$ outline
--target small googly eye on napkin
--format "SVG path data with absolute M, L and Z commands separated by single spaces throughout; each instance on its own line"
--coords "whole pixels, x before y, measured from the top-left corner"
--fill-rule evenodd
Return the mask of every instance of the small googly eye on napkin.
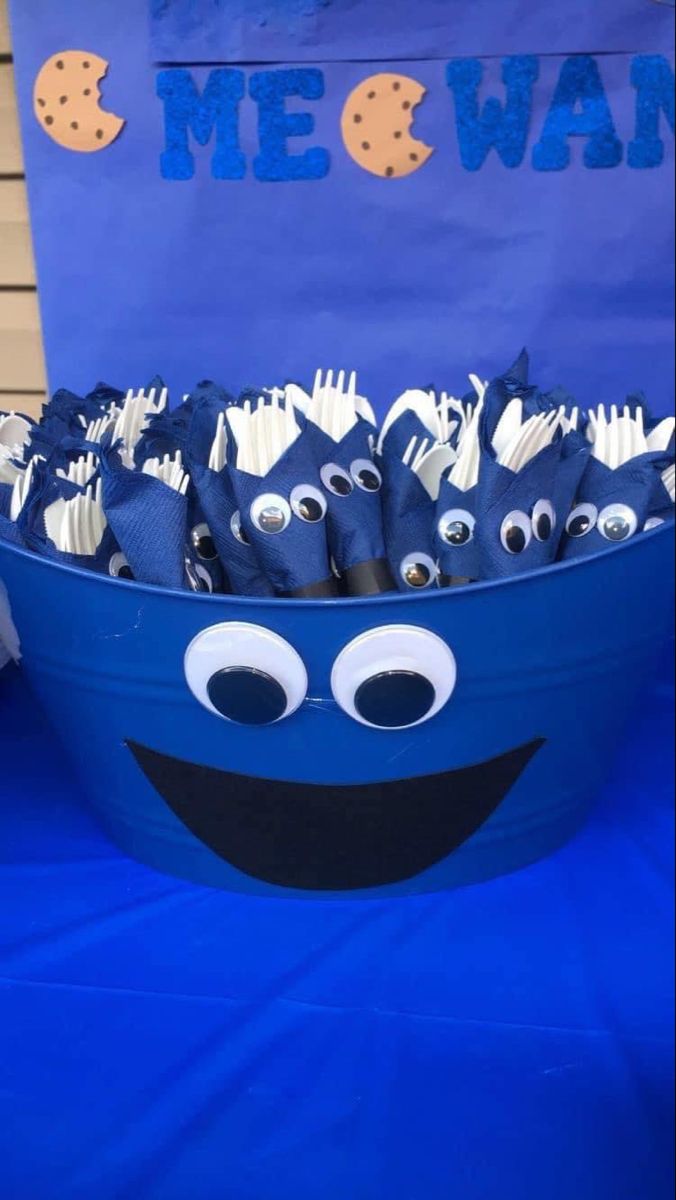
M 340 372 L 334 382 L 334 372 L 329 372 L 325 378 L 318 372 L 308 413 L 306 434 L 316 462 L 320 465 L 320 484 L 327 508 L 328 543 L 332 560 L 348 594 L 355 596 L 382 593 L 397 590 L 388 561 L 384 535 L 381 497 L 382 475 L 374 460 L 377 433 L 375 418 L 367 401 L 357 393 L 356 377 L 354 373 L 347 379 L 345 372 Z
M 434 516 L 442 475 L 455 459 L 455 453 L 450 447 L 431 443 L 429 438 L 419 440 L 413 436 L 401 459 L 394 451 L 393 442 L 386 442 L 383 453 L 378 459 L 383 478 L 382 501 L 386 548 L 391 571 L 400 591 L 423 590 L 436 585 L 438 573 L 434 549 Z
M 255 407 L 228 409 L 227 418 L 236 446 L 236 461 L 226 464 L 237 505 L 239 537 L 249 542 L 275 593 L 284 596 L 326 597 L 336 595 L 337 589 L 329 561 L 326 524 L 327 505 L 322 490 L 308 427 L 302 429 L 295 408 L 272 397 L 270 404 L 261 396 Z
M 643 407 L 626 405 L 621 413 L 615 405 L 608 411 L 602 406 L 589 413 L 587 433 L 591 454 L 577 490 L 576 498 L 567 519 L 561 553 L 563 559 L 586 557 L 611 545 L 626 542 L 645 529 L 652 517 L 659 517 L 654 505 L 661 503 L 662 472 L 668 468 L 668 452 L 650 446 L 668 446 L 673 434 L 672 424 L 662 422 L 659 433 L 647 435 Z

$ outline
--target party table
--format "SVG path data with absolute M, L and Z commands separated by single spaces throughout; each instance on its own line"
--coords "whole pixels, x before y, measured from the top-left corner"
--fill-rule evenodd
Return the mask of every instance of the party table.
M 635 720 L 612 778 L 584 831 L 557 856 L 508 878 L 455 892 L 387 902 L 268 901 L 202 889 L 156 874 L 119 854 L 94 822 L 53 739 L 36 714 L 19 671 L 8 667 L 0 677 L 0 1193 L 9 1200 L 367 1200 L 661 1200 L 672 1194 L 673 996 L 673 838 L 672 687 L 659 679 Z

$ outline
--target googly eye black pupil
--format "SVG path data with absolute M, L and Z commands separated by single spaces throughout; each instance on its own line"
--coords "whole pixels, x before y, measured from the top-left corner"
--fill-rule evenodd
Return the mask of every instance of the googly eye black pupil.
M 541 513 L 537 519 L 536 524 L 536 531 L 538 539 L 543 542 L 550 540 L 553 532 L 553 525 L 551 517 L 548 513 Z
M 324 515 L 324 511 L 320 502 L 315 497 L 303 497 L 298 504 L 298 511 L 303 520 L 313 523 L 321 521 Z
M 220 714 L 230 720 L 244 725 L 259 726 L 270 724 L 280 719 L 287 709 L 287 698 L 285 690 L 279 682 L 267 673 L 248 667 L 241 666 L 223 669 L 212 676 L 207 687 L 208 696 L 212 704 Z
M 471 529 L 465 522 L 459 521 L 454 521 L 449 524 L 444 531 L 444 538 L 447 543 L 456 546 L 462 546 L 469 542 L 471 535 Z
M 380 489 L 381 483 L 379 476 L 373 471 L 364 469 L 358 472 L 358 479 L 361 486 L 365 491 L 376 492 Z
M 568 528 L 569 535 L 574 538 L 579 538 L 585 536 L 590 530 L 592 523 L 591 517 L 587 514 L 580 514 L 571 519 Z
M 343 476 L 337 474 L 330 477 L 330 487 L 338 496 L 348 496 L 353 490 L 350 480 Z
M 214 561 L 217 557 L 217 552 L 213 538 L 208 534 L 197 539 L 195 546 L 198 556 L 205 561 Z
M 356 710 L 366 722 L 380 728 L 403 728 L 414 724 L 423 719 L 434 703 L 436 695 L 433 685 L 426 677 L 415 672 L 403 671 L 387 671 L 372 677 L 364 682 L 357 690 L 354 701 Z
M 121 567 L 118 572 L 118 578 L 120 578 L 129 581 L 134 581 L 135 578 L 130 566 L 127 564 Z
M 286 520 L 285 515 L 280 508 L 273 506 L 269 506 L 261 511 L 257 519 L 257 523 L 260 529 L 264 532 L 272 534 L 284 531 Z
M 425 588 L 429 583 L 432 576 L 430 569 L 423 563 L 411 563 L 405 568 L 404 575 L 405 580 L 408 585 L 413 588 Z
M 514 524 L 507 527 L 504 537 L 507 549 L 513 554 L 520 554 L 526 549 L 527 543 L 526 533 L 518 525 Z
M 630 535 L 631 529 L 629 522 L 624 516 L 617 515 L 607 519 L 604 523 L 604 533 L 608 540 L 616 542 L 620 542 L 627 539 Z

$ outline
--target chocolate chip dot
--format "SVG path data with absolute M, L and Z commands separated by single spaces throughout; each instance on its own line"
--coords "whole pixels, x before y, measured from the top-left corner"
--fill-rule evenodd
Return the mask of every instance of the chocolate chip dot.
M 377 93 L 374 91 L 370 91 L 368 94 L 368 99 L 371 100 L 375 98 L 376 98 Z
M 369 142 L 363 142 L 362 144 L 362 148 L 364 151 L 368 151 L 372 148 Z
M 38 99 L 37 104 L 42 108 L 46 107 L 46 102 L 42 99 Z
M 83 69 L 87 70 L 90 69 L 90 65 L 91 65 L 89 61 L 83 61 L 82 65 Z
M 355 114 L 354 119 L 354 123 L 359 125 L 362 121 L 362 116 L 359 114 Z
M 79 128 L 79 123 L 77 122 L 72 122 L 71 125 L 71 129 L 76 130 L 76 132 Z
M 411 153 L 410 156 L 410 160 L 413 162 L 417 162 L 419 161 L 419 157 L 417 153 Z
M 405 101 L 402 106 L 403 110 L 406 111 L 410 110 L 412 106 L 411 107 L 411 102 L 407 101 Z
M 395 173 L 395 169 L 391 166 L 387 168 L 385 173 L 387 177 L 393 177 Z
M 63 60 L 58 60 L 56 64 L 57 69 L 59 70 L 63 70 L 65 66 Z
M 66 96 L 62 96 L 59 101 L 62 106 L 66 104 L 68 101 L 68 97 Z
M 48 115 L 45 119 L 45 124 L 49 126 L 53 125 L 54 123 L 54 118 Z
M 96 138 L 101 141 L 104 137 L 104 131 L 100 129 L 99 128 L 96 132 Z
M 393 89 L 395 92 L 401 90 L 401 83 L 397 81 L 393 83 Z
M 398 131 L 394 133 L 394 138 L 398 140 L 399 140 L 403 137 L 402 132 Z
M 90 96 L 91 94 L 91 90 L 90 88 L 86 88 L 85 90 L 84 88 L 83 95 L 86 96 Z

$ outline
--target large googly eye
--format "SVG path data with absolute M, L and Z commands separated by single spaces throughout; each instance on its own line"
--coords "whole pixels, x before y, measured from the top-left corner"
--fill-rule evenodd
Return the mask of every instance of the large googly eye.
M 400 565 L 400 574 L 402 579 L 407 586 L 416 590 L 422 590 L 431 586 L 437 581 L 438 573 L 437 565 L 431 557 L 423 553 L 413 552 L 404 558 Z
M 652 517 L 647 520 L 644 526 L 644 532 L 648 532 L 661 526 L 665 524 L 665 519 L 658 517 Z
M 317 523 L 322 521 L 326 515 L 327 505 L 325 498 L 319 490 L 311 485 L 299 485 L 293 489 L 290 499 L 291 507 L 296 516 L 308 523 Z
M 190 559 L 186 559 L 185 567 L 188 585 L 193 592 L 198 593 L 213 593 L 213 582 L 207 570 L 199 563 L 192 563 Z
M 217 560 L 218 554 L 210 529 L 206 524 L 200 524 L 194 528 L 191 532 L 190 538 L 192 547 L 197 556 L 203 561 L 210 562 Z
M 118 578 L 129 581 L 135 581 L 134 575 L 126 557 L 123 553 L 117 552 L 112 557 L 109 564 L 109 575 L 114 578 Z
M 533 536 L 533 528 L 531 519 L 524 512 L 516 510 L 510 513 L 502 523 L 500 534 L 501 543 L 504 549 L 512 555 L 520 555 L 530 546 Z
M 289 526 L 291 519 L 291 509 L 288 502 L 282 496 L 272 493 L 268 493 L 255 498 L 250 510 L 251 521 L 260 532 L 272 535 L 280 534 Z
M 336 659 L 331 676 L 331 687 L 336 702 L 345 713 L 359 723 L 377 729 L 405 729 L 424 723 L 438 713 L 449 700 L 455 688 L 457 673 L 455 658 L 446 643 L 436 635 L 419 627 L 392 625 L 368 631 L 349 643 Z
M 476 519 L 467 511 L 460 509 L 451 509 L 444 513 L 440 519 L 437 527 L 439 538 L 450 546 L 461 547 L 470 543 L 474 539 L 476 526 Z
M 368 492 L 376 492 L 380 491 L 382 484 L 382 477 L 379 470 L 371 460 L 363 459 L 358 459 L 352 462 L 350 469 L 350 473 L 354 481 L 361 490 Z
M 598 509 L 592 503 L 583 503 L 576 506 L 569 515 L 566 525 L 566 532 L 569 537 L 576 539 L 585 537 L 596 527 L 598 520 Z
M 186 651 L 184 666 L 187 683 L 196 699 L 210 712 L 232 722 L 254 726 L 271 724 L 291 715 L 300 707 L 308 691 L 307 672 L 299 655 L 283 638 L 266 628 L 246 623 L 232 622 L 211 627 L 197 636 Z
M 232 534 L 242 545 L 250 546 L 250 541 L 242 525 L 240 511 L 236 510 L 231 517 L 230 528 Z
M 338 465 L 334 463 L 328 463 L 321 468 L 320 475 L 323 485 L 328 491 L 334 495 L 342 497 L 350 495 L 354 489 L 354 484 L 348 472 Z
M 599 533 L 607 540 L 613 542 L 623 542 L 629 539 L 638 531 L 638 519 L 636 513 L 629 506 L 622 504 L 612 504 L 603 509 L 599 515 L 598 522 Z
M 542 499 L 534 506 L 532 518 L 532 530 L 536 540 L 542 543 L 548 542 L 552 537 L 556 527 L 556 514 L 552 503 L 548 500 Z

